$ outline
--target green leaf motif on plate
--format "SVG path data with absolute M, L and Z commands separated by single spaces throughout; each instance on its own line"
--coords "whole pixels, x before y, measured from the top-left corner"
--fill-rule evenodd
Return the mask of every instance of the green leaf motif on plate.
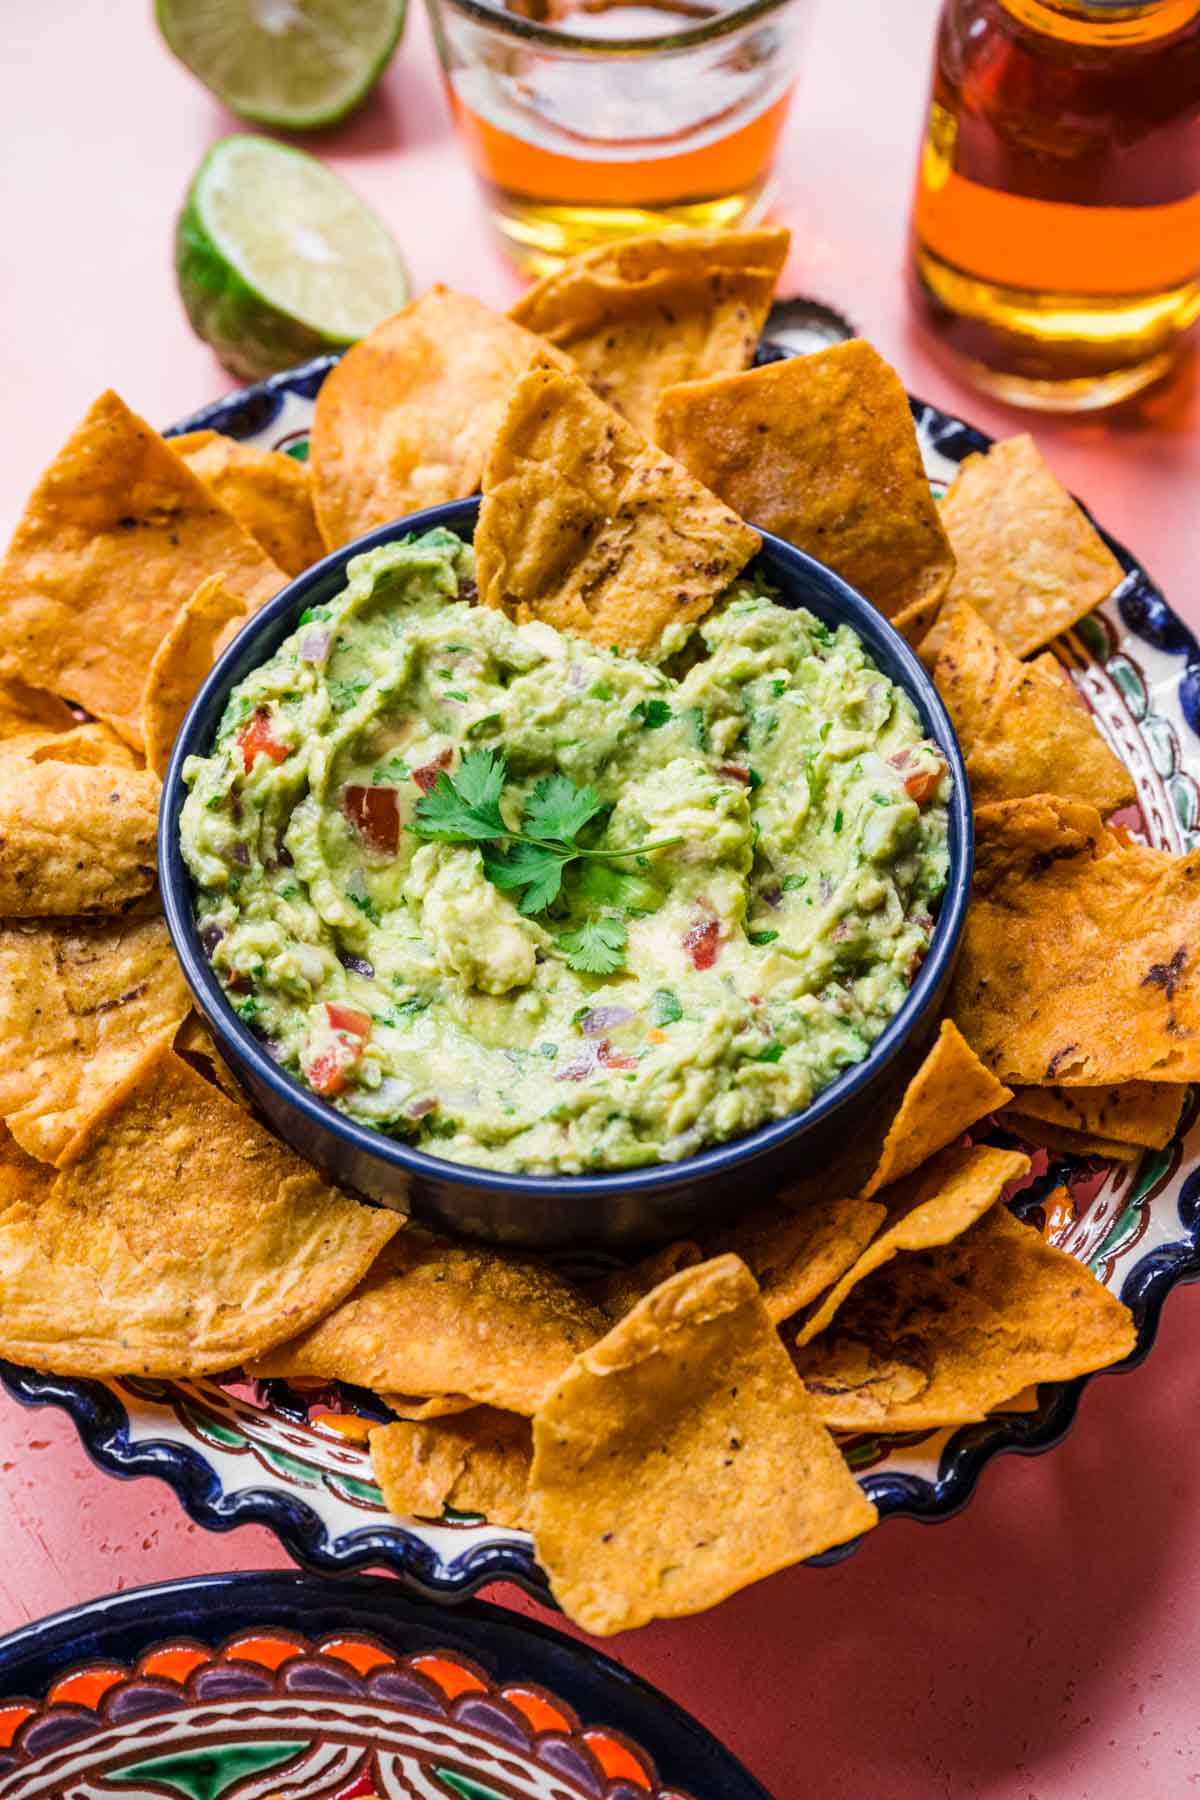
M 128 1786 L 151 1784 L 168 1788 L 190 1800 L 213 1800 L 245 1777 L 282 1766 L 309 1747 L 307 1741 L 275 1741 L 269 1742 L 228 1743 L 201 1747 L 128 1765 L 122 1771 L 105 1774 L 107 1785 Z
M 307 437 L 287 446 L 286 453 L 299 462 L 307 462 L 309 457 L 309 441 Z
M 1168 786 L 1176 815 L 1182 828 L 1185 833 L 1191 833 L 1196 829 L 1198 812 L 1196 787 L 1190 779 L 1184 776 L 1175 776 L 1169 781 Z
M 1138 671 L 1128 659 L 1118 655 L 1109 662 L 1107 672 L 1124 699 L 1131 715 L 1139 721 L 1145 718 L 1148 708 L 1146 689 Z
M 463 1800 L 505 1800 L 504 1796 L 495 1788 L 476 1779 L 439 1766 L 434 1771 L 439 1780 L 452 1792 L 461 1796 Z

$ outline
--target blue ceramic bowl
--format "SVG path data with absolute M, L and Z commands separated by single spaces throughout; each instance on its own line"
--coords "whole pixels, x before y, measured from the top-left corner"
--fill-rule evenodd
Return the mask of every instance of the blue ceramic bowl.
M 230 1006 L 197 938 L 189 875 L 180 850 L 179 819 L 186 792 L 180 773 L 186 757 L 209 752 L 232 689 L 279 648 L 305 608 L 331 600 L 344 586 L 346 565 L 353 557 L 411 533 L 443 525 L 468 539 L 474 532 L 479 502 L 473 499 L 428 510 L 381 528 L 327 557 L 283 589 L 250 621 L 214 667 L 186 715 L 165 779 L 159 825 L 159 875 L 168 927 L 195 1000 L 225 1058 L 261 1112 L 283 1139 L 334 1181 L 457 1234 L 510 1245 L 542 1249 L 619 1250 L 687 1234 L 730 1213 L 749 1197 L 757 1204 L 814 1161 L 854 1138 L 856 1123 L 898 1093 L 928 1040 L 952 970 L 969 898 L 973 856 L 972 820 L 967 775 L 954 731 L 932 683 L 912 651 L 872 607 L 832 571 L 784 541 L 764 533 L 759 563 L 785 605 L 804 605 L 831 627 L 846 623 L 858 633 L 879 669 L 911 696 L 924 727 L 947 758 L 953 781 L 949 826 L 950 872 L 930 950 L 903 1005 L 861 1063 L 847 1070 L 806 1109 L 684 1160 L 601 1174 L 534 1176 L 479 1169 L 432 1155 L 346 1118 L 281 1069 Z

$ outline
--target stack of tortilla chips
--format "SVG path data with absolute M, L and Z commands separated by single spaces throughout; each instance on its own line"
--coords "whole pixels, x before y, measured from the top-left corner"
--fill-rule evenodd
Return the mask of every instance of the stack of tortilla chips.
M 504 318 L 469 297 L 434 288 L 345 356 L 318 398 L 309 466 L 202 431 L 167 443 L 110 393 L 99 399 L 37 485 L 0 575 L 0 1353 L 63 1374 L 249 1375 L 373 1390 L 395 1417 L 369 1434 L 381 1491 L 397 1513 L 437 1518 L 445 1506 L 530 1531 L 562 1607 L 597 1634 L 703 1609 L 756 1578 L 857 1536 L 876 1519 L 833 1434 L 923 1432 L 982 1419 L 1031 1387 L 1112 1365 L 1134 1348 L 1133 1318 L 1084 1266 L 1046 1240 L 1069 1214 L 1064 1190 L 1043 1234 L 1005 1206 L 1032 1166 L 1018 1143 L 1128 1160 L 1171 1141 L 1200 1062 L 1200 861 L 1149 849 L 1118 822 L 1136 792 L 1048 646 L 1113 589 L 1121 569 L 1025 436 L 970 459 L 940 507 L 933 501 L 901 382 L 865 342 L 755 369 L 749 367 L 787 250 L 786 232 L 669 232 L 586 254 L 540 283 Z M 975 894 L 946 1015 L 905 1089 L 854 1130 L 854 1145 L 765 1206 L 746 1203 L 710 1239 L 655 1248 L 642 1263 L 583 1286 L 540 1260 L 436 1238 L 329 1186 L 255 1120 L 194 1014 L 158 909 L 153 861 L 158 785 L 185 709 L 212 662 L 257 606 L 323 553 L 384 522 L 483 488 L 477 552 L 479 602 L 654 656 L 715 603 L 770 529 L 832 565 L 922 651 L 959 732 L 972 781 L 979 845 Z

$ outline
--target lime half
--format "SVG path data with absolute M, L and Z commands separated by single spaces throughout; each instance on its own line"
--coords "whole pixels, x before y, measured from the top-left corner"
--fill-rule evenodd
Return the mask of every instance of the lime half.
M 282 128 L 309 129 L 331 125 L 344 117 L 370 90 L 393 52 L 404 22 L 405 0 L 156 0 L 157 22 L 171 50 L 229 109 L 250 120 Z
M 353 344 L 406 303 L 410 284 L 398 249 L 384 225 L 339 177 L 311 156 L 262 138 L 240 135 L 223 139 L 207 154 L 191 184 L 176 226 L 175 261 L 180 294 L 194 329 L 235 375 L 254 380 L 329 350 Z

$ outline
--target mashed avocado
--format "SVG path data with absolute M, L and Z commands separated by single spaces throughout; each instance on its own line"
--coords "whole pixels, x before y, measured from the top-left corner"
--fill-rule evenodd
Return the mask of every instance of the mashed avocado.
M 906 696 L 875 669 L 855 633 L 782 606 L 744 581 L 698 627 L 682 653 L 663 669 L 473 604 L 472 549 L 441 530 L 355 558 L 339 598 L 309 612 L 276 654 L 234 690 L 210 756 L 189 760 L 182 833 L 203 944 L 232 1003 L 280 1063 L 349 1116 L 454 1160 L 514 1172 L 592 1171 L 674 1159 L 802 1108 L 868 1048 L 900 1006 L 928 944 L 947 871 L 947 770 Z

